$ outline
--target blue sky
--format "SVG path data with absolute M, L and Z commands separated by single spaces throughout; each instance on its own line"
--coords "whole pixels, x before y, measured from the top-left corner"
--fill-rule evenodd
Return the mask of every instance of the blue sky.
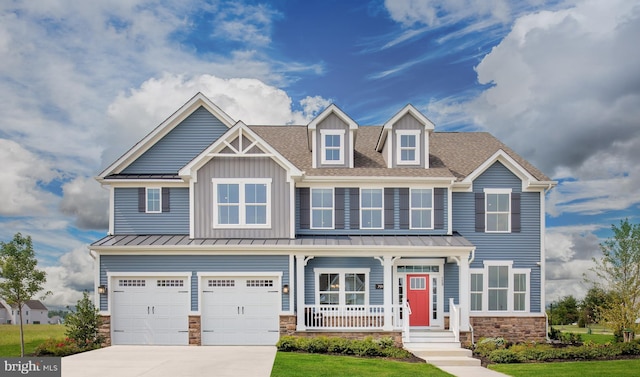
M 610 235 L 609 227 L 624 217 L 640 222 L 640 50 L 636 47 L 640 29 L 640 1 L 619 0 L 519 1 L 426 0 L 360 1 L 173 1 L 127 0 L 104 1 L 62 0 L 55 2 L 12 1 L 0 3 L 0 201 L 0 239 L 8 241 L 18 231 L 34 237 L 38 259 L 48 273 L 51 305 L 74 304 L 83 289 L 92 288 L 92 262 L 86 246 L 106 234 L 108 197 L 93 177 L 195 94 L 201 90 L 233 118 L 249 124 L 305 124 L 330 103 L 335 103 L 361 125 L 381 124 L 410 102 L 436 123 L 436 131 L 489 131 L 560 183 L 547 197 L 547 301 L 571 294 L 580 298 L 588 288 L 581 276 L 592 266 L 591 257 L 599 255 L 598 244 Z

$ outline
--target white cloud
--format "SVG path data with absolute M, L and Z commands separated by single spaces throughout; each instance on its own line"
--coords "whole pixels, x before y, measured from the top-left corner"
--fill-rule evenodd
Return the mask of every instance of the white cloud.
M 82 245 L 65 254 L 60 257 L 58 265 L 45 267 L 41 268 L 47 273 L 47 281 L 44 287 L 44 291 L 51 291 L 52 295 L 48 296 L 45 300 L 46 305 L 62 306 L 73 305 L 82 297 L 82 291 L 87 290 L 93 290 L 93 270 L 94 266 L 93 261 L 89 254 L 87 245 Z
M 487 129 L 550 175 L 574 178 L 563 182 L 551 193 L 549 213 L 556 215 L 566 212 L 593 214 L 627 208 L 640 202 L 640 169 L 637 165 L 640 155 L 637 146 L 640 141 L 640 129 L 636 120 L 640 118 L 640 72 L 635 67 L 640 66 L 640 51 L 634 36 L 640 34 L 640 8 L 636 2 L 620 1 L 579 1 L 572 8 L 555 11 L 545 11 L 527 15 L 516 20 L 510 33 L 476 67 L 479 83 L 491 85 L 474 101 L 467 105 L 467 112 L 474 115 L 476 123 Z
M 62 186 L 63 192 L 63 198 L 60 204 L 61 213 L 71 216 L 75 219 L 77 227 L 83 229 L 105 229 L 108 227 L 109 191 L 101 187 L 93 178 L 80 176 L 71 181 L 66 183 Z
M 408 27 L 418 24 L 423 24 L 431 26 L 438 26 L 444 24 L 456 23 L 469 18 L 482 18 L 491 20 L 495 23 L 501 23 L 508 22 L 511 18 L 511 8 L 509 2 L 505 0 L 489 1 L 455 0 L 385 0 L 385 6 L 392 19 Z

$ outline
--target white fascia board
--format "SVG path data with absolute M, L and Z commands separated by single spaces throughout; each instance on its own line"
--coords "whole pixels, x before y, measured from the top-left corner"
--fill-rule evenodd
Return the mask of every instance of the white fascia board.
M 228 127 L 231 128 L 235 121 L 204 95 L 200 91 L 197 94 L 137 143 L 123 155 L 99 174 L 99 178 L 103 178 L 111 174 L 118 173 L 125 169 L 125 168 L 141 155 L 201 106 L 206 109 Z
M 441 187 L 445 186 L 450 188 L 454 183 L 456 178 L 450 177 L 409 177 L 387 176 L 304 176 L 304 178 L 298 182 L 297 181 L 296 187 L 311 187 L 320 184 L 346 184 L 344 183 L 352 184 L 377 183 L 383 185 L 388 182 L 397 185 L 403 184 L 416 185 L 414 184 L 431 185 Z
M 358 129 L 358 124 L 337 106 L 335 104 L 331 104 L 321 113 L 312 120 L 307 126 L 309 130 L 315 130 L 318 124 L 328 117 L 332 113 L 339 117 L 339 118 L 349 126 L 349 129 Z
M 386 141 L 388 131 L 392 128 L 395 123 L 408 113 L 415 117 L 420 123 L 424 126 L 425 132 L 433 131 L 435 127 L 435 124 L 425 116 L 411 104 L 408 104 L 404 107 L 383 125 L 383 129 L 381 133 L 380 137 L 376 146 L 376 150 L 379 152 L 381 151 L 383 146 Z
M 255 146 L 265 152 L 264 157 L 270 157 L 283 168 L 288 171 L 288 176 L 301 176 L 302 172 L 271 146 L 240 120 L 233 127 L 187 164 L 179 170 L 178 175 L 182 177 L 185 181 L 196 178 L 198 169 L 205 165 L 211 159 L 215 153 L 219 152 L 227 146 L 226 142 L 230 142 L 241 134 L 256 142 Z

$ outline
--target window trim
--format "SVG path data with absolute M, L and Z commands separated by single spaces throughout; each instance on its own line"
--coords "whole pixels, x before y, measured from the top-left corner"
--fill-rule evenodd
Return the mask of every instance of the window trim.
M 321 143 L 321 164 L 326 165 L 343 165 L 345 161 L 345 130 L 333 129 L 320 129 Z M 340 143 L 340 147 L 326 147 L 326 136 L 335 136 L 339 136 Z M 327 149 L 332 150 L 339 150 L 339 160 L 326 160 L 326 153 Z
M 531 293 L 531 268 L 513 268 L 513 261 L 497 261 L 485 260 L 483 268 L 471 268 L 469 272 L 469 309 L 471 313 L 478 314 L 490 314 L 515 313 L 530 313 L 531 309 L 530 303 Z M 498 267 L 502 266 L 508 266 L 507 310 L 489 310 L 489 288 L 488 284 L 489 280 L 489 267 Z M 515 310 L 514 275 L 522 274 L 526 276 L 525 289 L 525 306 L 524 310 Z M 471 274 L 482 274 L 483 291 L 471 291 Z M 482 293 L 482 299 L 481 304 L 483 310 L 471 310 L 471 293 Z
M 421 131 L 419 130 L 396 130 L 396 165 L 419 165 L 421 160 L 420 153 L 421 145 L 421 141 L 420 137 Z M 413 147 L 402 147 L 401 142 L 402 136 L 414 136 L 416 145 Z M 415 158 L 412 160 L 402 160 L 402 150 L 415 150 Z
M 409 229 L 433 230 L 435 227 L 434 221 L 435 221 L 434 212 L 435 214 L 435 208 L 434 210 L 435 205 L 434 201 L 435 199 L 434 192 L 434 188 L 418 187 L 410 188 L 409 193 Z M 414 208 L 412 201 L 412 194 L 414 190 L 431 190 L 431 208 L 423 207 L 418 207 Z M 429 209 L 431 212 L 431 227 L 418 227 L 413 225 L 413 218 L 412 214 L 414 209 L 417 210 L 424 210 Z
M 503 189 L 485 188 L 484 190 L 485 222 L 485 233 L 511 233 L 512 231 L 511 223 L 512 217 L 512 208 L 511 199 L 512 189 Z M 488 195 L 504 195 L 508 195 L 508 199 L 507 201 L 509 208 L 508 212 L 500 211 L 488 211 Z M 488 217 L 491 214 L 495 214 L 499 215 L 507 213 L 507 230 L 489 230 L 488 227 L 489 224 Z
M 360 210 L 359 217 L 360 215 L 360 225 L 359 229 L 378 230 L 385 228 L 385 197 L 384 188 L 370 187 L 361 187 L 359 192 Z M 381 199 L 381 207 L 363 207 L 363 190 L 376 190 L 380 191 Z M 380 227 L 365 227 L 363 219 L 363 210 L 367 210 L 374 211 L 379 210 L 380 214 L 381 222 Z
M 365 274 L 364 297 L 364 305 L 369 305 L 370 293 L 370 268 L 314 268 L 314 289 L 315 305 L 335 306 L 330 304 L 320 304 L 319 278 L 321 274 L 339 274 L 339 282 L 340 288 L 338 291 L 339 302 L 337 306 L 344 306 L 348 307 L 353 306 L 359 306 L 357 305 L 346 305 L 346 285 L 345 274 Z
M 162 188 L 160 187 L 146 187 L 145 190 L 145 213 L 162 213 Z M 149 207 L 149 195 L 151 190 L 159 192 L 158 193 L 158 210 L 150 210 Z
M 271 194 L 272 178 L 244 178 L 240 179 L 232 178 L 212 178 L 213 192 L 213 214 L 212 227 L 219 229 L 237 229 L 241 228 L 254 229 L 266 229 L 271 228 L 271 213 L 272 201 Z M 219 224 L 218 209 L 218 184 L 237 184 L 239 187 L 239 224 Z M 247 206 L 245 192 L 245 186 L 248 184 L 266 184 L 266 224 L 246 224 L 246 208 Z
M 309 199 L 309 212 L 310 216 L 309 223 L 309 229 L 335 229 L 335 187 L 317 187 L 315 188 L 310 188 Z M 332 199 L 331 216 L 331 226 L 327 227 L 318 227 L 314 226 L 314 222 L 313 219 L 314 209 L 321 210 L 326 210 L 330 207 L 313 207 L 313 196 L 314 190 L 330 190 Z

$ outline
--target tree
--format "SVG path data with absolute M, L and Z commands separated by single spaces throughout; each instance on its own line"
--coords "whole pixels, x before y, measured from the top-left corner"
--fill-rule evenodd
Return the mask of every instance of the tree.
M 592 324 L 601 322 L 600 308 L 607 306 L 610 300 L 610 296 L 603 289 L 596 286 L 592 286 L 587 293 L 585 297 L 580 304 L 580 322 L 585 326 L 580 326 L 582 327 L 588 326 Z
M 65 321 L 66 331 L 66 335 L 70 338 L 74 340 L 81 349 L 91 349 L 100 346 L 103 340 L 99 333 L 100 319 L 98 310 L 89 297 L 89 294 L 85 291 L 82 298 L 77 302 L 75 311 L 72 310 L 67 316 Z
M 7 243 L 0 241 L 0 295 L 10 305 L 17 308 L 20 319 L 21 356 L 24 357 L 24 348 L 23 317 L 22 308 L 27 301 L 33 299 L 34 295 L 42 290 L 43 286 L 46 281 L 46 272 L 36 269 L 37 263 L 32 245 L 32 241 L 30 236 L 24 237 L 20 233 L 16 233 L 12 241 Z M 49 294 L 51 292 L 47 292 L 43 297 Z
M 594 258 L 595 267 L 591 269 L 599 280 L 592 281 L 609 293 L 611 297 L 605 305 L 600 305 L 598 309 L 603 321 L 611 327 L 615 334 L 626 334 L 623 340 L 628 341 L 632 339 L 631 335 L 638 330 L 638 326 L 635 322 L 640 315 L 640 224 L 630 224 L 627 218 L 618 226 L 612 225 L 613 236 L 599 245 L 604 256 L 600 259 Z
M 579 317 L 578 307 L 577 300 L 572 296 L 565 296 L 565 297 L 556 302 L 553 303 L 553 311 L 551 319 L 553 325 L 565 325 L 574 323 L 578 321 Z

